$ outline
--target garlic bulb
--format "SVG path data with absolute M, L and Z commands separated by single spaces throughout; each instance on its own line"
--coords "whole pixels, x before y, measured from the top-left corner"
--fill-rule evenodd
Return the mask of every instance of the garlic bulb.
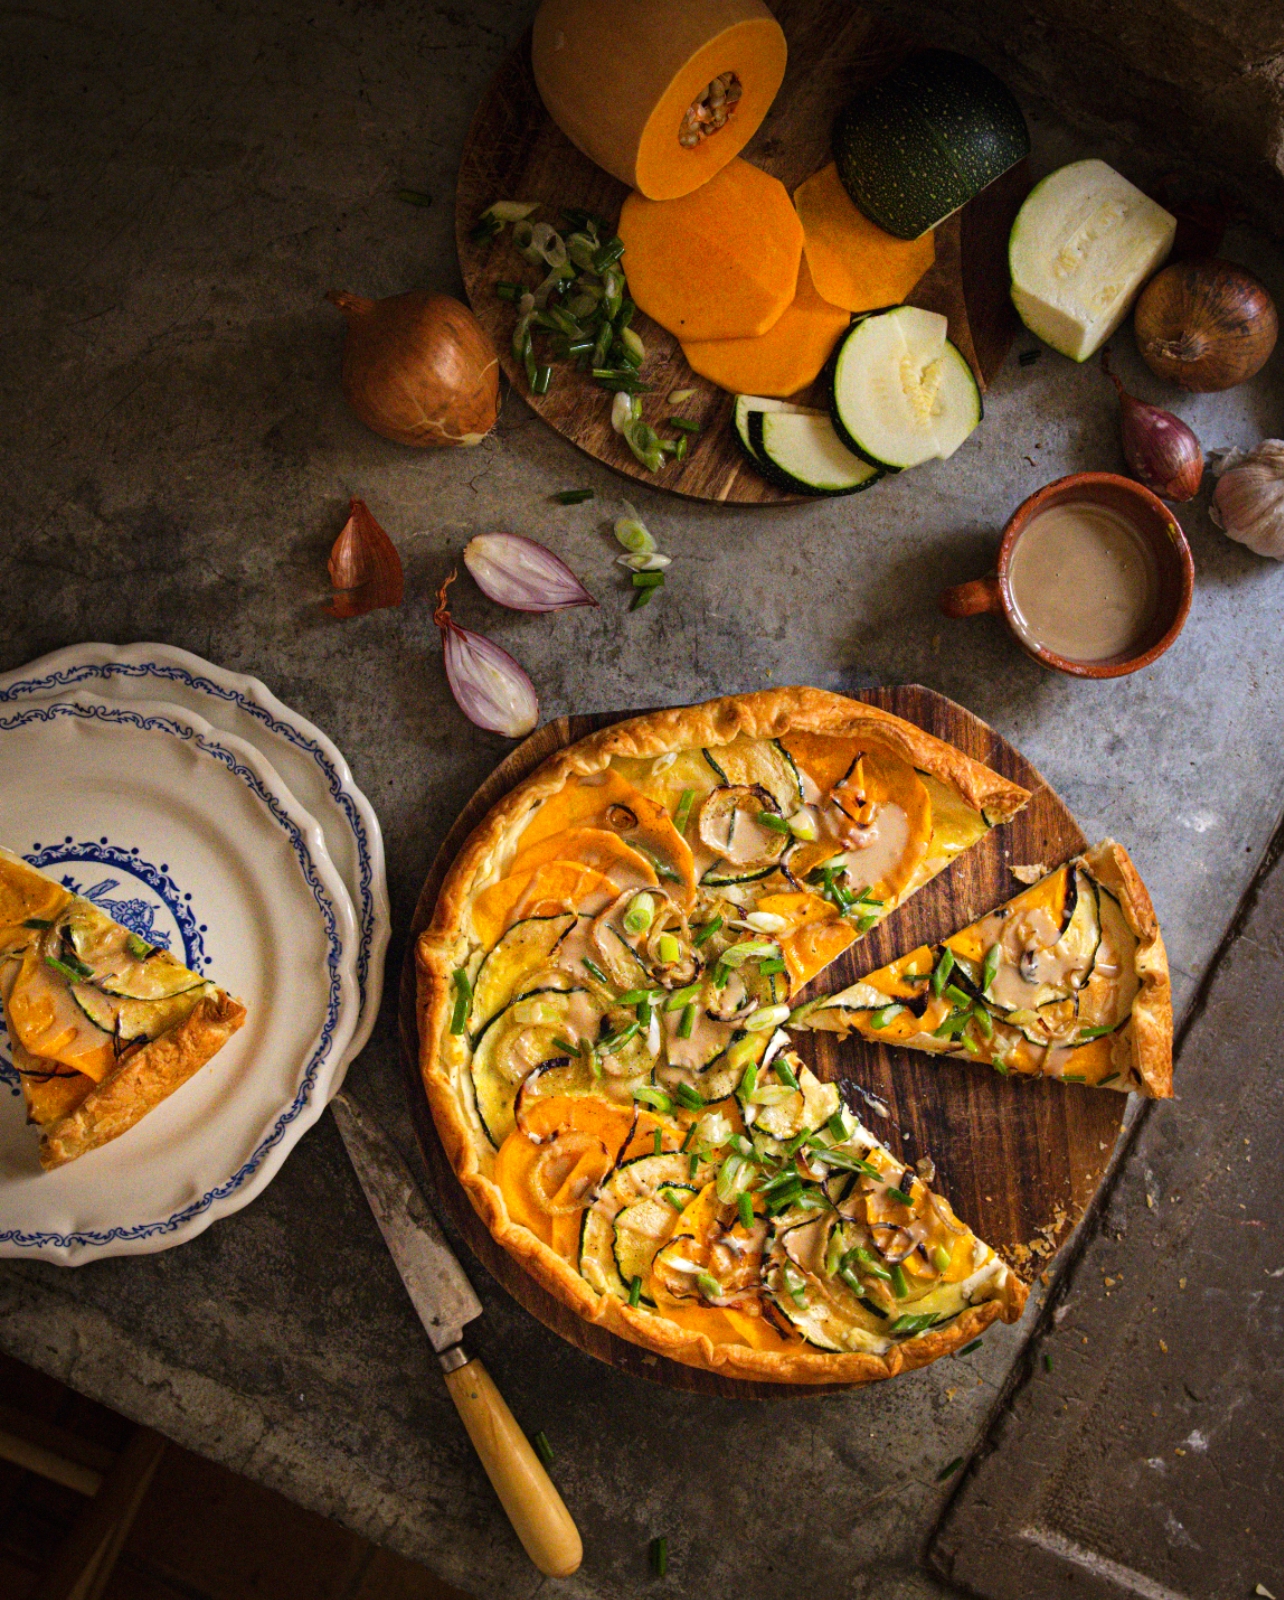
M 1284 440 L 1271 439 L 1264 441 L 1248 454 L 1230 450 L 1217 467 L 1218 481 L 1209 511 L 1215 523 L 1231 537 L 1260 555 L 1284 561 Z

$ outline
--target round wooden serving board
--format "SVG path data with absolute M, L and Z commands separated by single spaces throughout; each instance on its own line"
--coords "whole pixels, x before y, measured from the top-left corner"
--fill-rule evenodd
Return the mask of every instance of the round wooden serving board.
M 892 1151 L 910 1164 L 929 1155 L 936 1165 L 938 1186 L 968 1223 L 1027 1278 L 1041 1270 L 1078 1221 L 1102 1178 L 1122 1120 L 1125 1096 L 1054 1081 L 1021 1081 L 960 1063 L 823 1034 L 801 1034 L 796 1045 L 820 1077 L 838 1080 L 851 1107 Z M 1059 865 L 1088 844 L 1069 810 L 1033 767 L 981 720 L 931 689 L 909 686 L 863 691 L 853 696 L 913 722 L 1032 791 L 1032 800 L 1012 822 L 994 830 L 819 976 L 809 993 L 834 992 L 911 948 L 938 941 L 1021 890 L 1011 865 Z M 677 1388 L 726 1396 L 775 1397 L 825 1392 L 813 1386 L 752 1383 L 719 1376 L 658 1357 L 582 1319 L 539 1286 L 491 1237 L 448 1164 L 435 1130 L 419 1071 L 413 944 L 431 917 L 444 875 L 470 832 L 498 800 L 554 752 L 623 717 L 617 714 L 561 718 L 542 727 L 513 751 L 474 795 L 443 843 L 419 899 L 401 978 L 400 1017 L 410 1099 L 421 1146 L 435 1182 L 437 1200 L 489 1270 L 526 1308 L 560 1336 L 611 1365 Z
M 788 502 L 797 498 L 772 487 L 745 459 L 732 428 L 732 396 L 689 370 L 677 339 L 639 312 L 633 323 L 648 350 L 641 377 L 654 388 L 644 400 L 644 417 L 657 425 L 673 410 L 702 425 L 684 462 L 669 461 L 654 475 L 641 466 L 609 424 L 611 396 L 567 363 L 555 363 L 548 395 L 533 396 L 510 344 L 516 308 L 495 295 L 500 279 L 535 284 L 535 274 L 511 247 L 511 228 L 481 246 L 469 238 L 480 213 L 497 200 L 539 201 L 535 218 L 562 227 L 561 207 L 582 207 L 614 221 L 629 190 L 572 146 L 547 115 L 533 79 L 528 33 L 506 57 L 476 111 L 463 152 L 456 194 L 456 232 L 461 271 L 471 307 L 492 339 L 513 389 L 552 427 L 596 460 L 650 485 L 701 500 L 750 503 Z M 789 45 L 788 67 L 780 94 L 743 156 L 793 189 L 829 161 L 833 117 L 851 95 L 891 71 L 916 42 L 874 13 L 844 0 L 772 0 Z M 909 297 L 911 303 L 946 314 L 951 338 L 969 361 L 983 389 L 1001 364 L 1017 326 L 1008 291 L 1007 242 L 1012 222 L 1031 181 L 1023 161 L 936 229 L 937 261 Z M 794 398 L 827 408 L 824 379 Z M 667 407 L 663 396 L 689 387 L 696 393 L 679 407 Z

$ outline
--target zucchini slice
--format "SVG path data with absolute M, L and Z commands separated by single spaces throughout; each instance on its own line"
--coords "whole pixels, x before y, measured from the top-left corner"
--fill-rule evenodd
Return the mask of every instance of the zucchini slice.
M 637 1157 L 618 1165 L 603 1183 L 592 1204 L 584 1212 L 580 1233 L 578 1266 L 583 1277 L 600 1293 L 611 1293 L 626 1300 L 634 1270 L 626 1279 L 617 1260 L 616 1222 L 621 1213 L 655 1197 L 674 1220 L 666 1237 L 657 1239 L 647 1259 L 647 1271 L 654 1256 L 671 1235 L 680 1212 L 658 1196 L 661 1188 L 687 1189 L 703 1180 L 701 1168 L 707 1173 L 707 1163 L 702 1163 L 693 1180 L 687 1155 L 675 1152 Z M 625 1260 L 632 1263 L 645 1253 L 645 1244 L 640 1240 L 635 1244 L 626 1242 Z M 642 1224 L 644 1213 L 635 1212 L 633 1223 Z M 653 1221 L 662 1220 L 657 1213 Z
M 576 913 L 569 912 L 550 916 L 523 919 L 507 929 L 483 960 L 474 979 L 471 1028 L 475 1038 L 496 1015 L 513 1001 L 523 980 L 547 965 L 554 947 L 576 922 Z
M 68 991 L 76 1005 L 87 1020 L 104 1033 L 114 1034 L 116 1030 L 116 1019 L 117 1005 L 98 988 L 91 984 L 80 983 L 68 985 Z
M 616 1269 L 624 1285 L 630 1285 L 635 1277 L 642 1280 L 640 1302 L 653 1307 L 655 1301 L 645 1292 L 655 1254 L 672 1238 L 680 1212 L 699 1192 L 695 1187 L 685 1182 L 666 1182 L 653 1194 L 624 1206 L 616 1215 L 613 1226 L 613 1252 Z M 683 1157 L 683 1176 L 686 1176 L 686 1161 Z
M 773 483 L 790 492 L 812 496 L 841 496 L 870 488 L 883 475 L 878 463 L 853 453 L 824 414 L 751 411 L 748 416 L 750 445 L 760 471 Z
M 475 1043 L 470 1070 L 479 1118 L 496 1150 L 515 1126 L 514 1104 L 522 1082 L 543 1062 L 565 1054 L 554 1041 L 567 1033 L 567 1011 L 584 990 L 546 991 L 517 1000 L 492 1019 Z M 568 1042 L 579 1042 L 573 1034 Z
M 967 362 L 947 337 L 948 320 L 942 315 L 910 305 L 860 318 L 838 347 L 832 378 L 832 416 L 838 435 L 849 448 L 882 471 L 898 471 L 951 456 L 981 421 L 983 410 L 979 388 Z
M 813 410 L 782 400 L 751 395 L 737 395 L 734 402 L 733 423 L 736 436 L 744 452 L 756 465 L 760 465 L 760 459 L 756 453 L 750 439 L 750 418 L 753 412 L 780 412 L 794 414 L 824 416 L 823 412 Z
M 741 735 L 724 746 L 703 750 L 704 760 L 717 776 L 721 784 L 731 786 L 760 786 L 769 792 L 784 816 L 792 815 L 803 803 L 802 782 L 793 759 L 778 740 L 760 740 Z

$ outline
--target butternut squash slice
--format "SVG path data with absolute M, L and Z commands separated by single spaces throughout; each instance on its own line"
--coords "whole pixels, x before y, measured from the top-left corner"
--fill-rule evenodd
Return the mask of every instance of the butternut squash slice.
M 543 0 L 533 25 L 532 68 L 543 102 L 560 130 L 594 162 L 651 200 L 671 200 L 697 189 L 738 154 L 759 127 L 783 80 L 787 53 L 784 32 L 761 0 Z
M 506 929 L 521 918 L 554 915 L 568 909 L 594 915 L 611 903 L 620 891 L 614 882 L 602 873 L 573 861 L 555 860 L 501 879 L 478 894 L 470 909 L 475 934 L 486 949 L 492 948 Z
M 509 1216 L 569 1260 L 576 1259 L 583 1199 L 612 1167 L 633 1126 L 633 1111 L 594 1097 L 552 1097 L 536 1102 L 527 1119 L 527 1127 L 541 1142 L 516 1129 L 506 1137 L 495 1158 L 494 1177 L 504 1196 Z
M 617 833 L 602 828 L 584 827 L 553 834 L 519 850 L 509 869 L 509 876 L 514 876 L 554 860 L 572 861 L 607 875 L 623 889 L 637 883 L 654 886 L 659 882 L 653 864 L 628 845 Z
M 930 231 L 915 239 L 903 240 L 883 231 L 857 208 L 843 187 L 836 165 L 832 162 L 797 188 L 793 198 L 803 227 L 805 255 L 818 293 L 826 302 L 854 313 L 901 304 L 935 260 L 934 236 Z
M 784 398 L 811 384 L 820 373 L 850 321 L 850 314 L 820 297 L 805 257 L 800 261 L 795 296 L 791 304 L 768 331 L 753 338 L 683 341 L 682 350 L 692 370 L 729 391 Z
M 767 332 L 793 302 L 802 250 L 803 227 L 782 183 L 744 160 L 734 159 L 697 191 L 671 201 L 654 201 L 636 192 L 626 198 L 617 228 L 625 246 L 623 264 L 632 297 L 642 311 L 683 341 L 752 338 Z

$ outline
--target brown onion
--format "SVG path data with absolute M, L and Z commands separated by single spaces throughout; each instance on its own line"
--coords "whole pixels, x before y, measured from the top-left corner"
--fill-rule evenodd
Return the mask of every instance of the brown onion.
M 1142 484 L 1163 498 L 1177 502 L 1189 501 L 1198 491 L 1204 471 L 1204 458 L 1198 438 L 1184 422 L 1168 411 L 1150 405 L 1129 394 L 1109 366 L 1108 351 L 1102 351 L 1102 368 L 1114 384 L 1121 403 L 1121 430 L 1124 455 L 1131 472 Z
M 380 301 L 332 290 L 326 296 L 349 319 L 341 372 L 344 394 L 355 413 L 370 429 L 396 442 L 419 447 L 477 445 L 495 423 L 499 407 L 499 363 L 493 344 L 469 309 L 450 296 L 419 290 Z
M 1248 269 L 1220 259 L 1202 257 L 1176 262 L 1163 269 L 1147 286 L 1137 302 L 1134 318 L 1137 345 L 1145 361 L 1157 375 L 1198 393 L 1231 388 L 1256 374 L 1271 355 L 1279 331 L 1275 303 L 1263 284 Z

